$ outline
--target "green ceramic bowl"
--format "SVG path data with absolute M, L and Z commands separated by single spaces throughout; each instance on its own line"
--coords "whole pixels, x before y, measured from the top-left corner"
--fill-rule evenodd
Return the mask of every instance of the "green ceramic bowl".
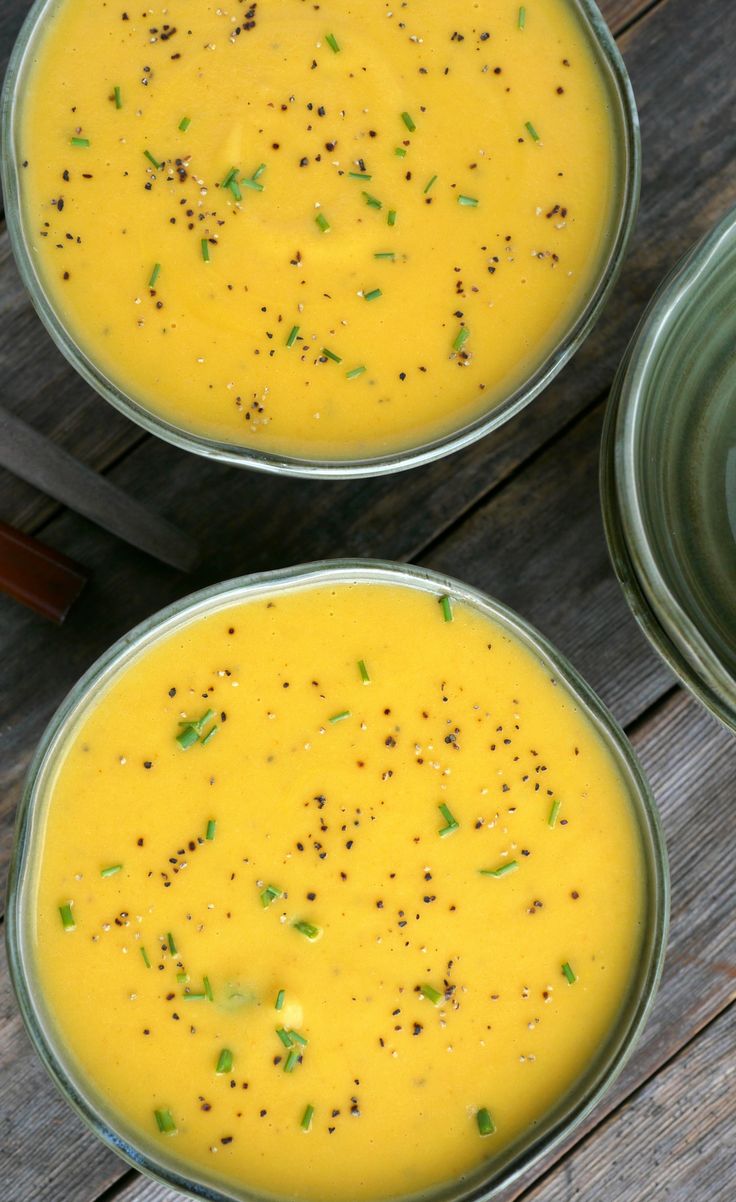
M 689 689 L 730 728 L 736 731 L 736 207 L 688 253 L 655 295 L 633 338 L 613 386 L 603 437 L 601 487 L 606 531 L 614 567 L 632 609 L 651 642 Z

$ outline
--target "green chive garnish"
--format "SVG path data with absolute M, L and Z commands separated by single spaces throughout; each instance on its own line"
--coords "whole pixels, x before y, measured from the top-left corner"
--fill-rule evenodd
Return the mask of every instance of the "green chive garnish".
M 525 127 L 534 141 L 540 141 L 540 136 L 533 124 L 529 121 L 525 122 Z
M 154 1114 L 157 1126 L 160 1133 L 165 1134 L 177 1134 L 177 1128 L 170 1110 L 167 1108 L 165 1109 L 155 1109 Z
M 557 818 L 561 807 L 561 803 L 559 800 L 555 800 L 552 804 L 548 818 L 548 825 L 551 829 L 555 827 Z
M 242 194 L 236 179 L 234 177 L 227 185 L 227 189 L 230 190 L 235 200 L 239 203 L 242 199 Z
M 177 955 L 177 947 L 172 933 L 168 932 L 166 937 L 169 950 L 172 955 Z
M 563 974 L 570 985 L 574 984 L 577 979 L 576 975 L 568 962 L 562 963 L 561 969 Z
M 186 132 L 189 127 L 191 123 L 191 118 L 184 116 L 180 121 L 178 127 L 181 132 Z
M 307 1038 L 302 1035 L 299 1032 L 291 1030 L 289 1033 L 291 1040 L 303 1046 L 307 1046 L 308 1042 Z
M 177 741 L 182 749 L 186 750 L 199 740 L 199 735 L 193 724 L 184 728 L 177 736 Z
M 203 976 L 203 985 L 205 994 L 207 998 L 210 1002 L 214 1001 L 214 997 L 212 987 L 209 979 L 207 976 Z
M 438 602 L 442 608 L 443 616 L 445 622 L 452 622 L 454 618 L 451 599 L 447 594 L 438 599 Z
M 316 940 L 321 933 L 321 928 L 307 921 L 298 920 L 293 923 L 294 928 L 308 939 L 312 941 Z
M 315 221 L 323 233 L 329 232 L 331 230 L 331 226 L 326 216 L 322 213 L 318 213 L 315 218 Z
M 70 144 L 76 147 L 90 147 L 90 140 L 87 138 L 76 136 L 72 136 L 70 139 Z
M 289 1033 L 282 1027 L 276 1029 L 276 1033 L 283 1045 L 289 1050 L 292 1046 L 292 1041 Z
M 101 870 L 100 877 L 106 878 L 114 875 L 121 871 L 123 865 L 119 863 L 115 865 L 111 865 Z
M 349 178 L 365 181 L 372 181 L 372 176 L 371 174 L 356 172 L 349 172 L 348 174 Z
M 383 295 L 381 288 L 377 288 L 363 294 L 366 301 L 371 301 L 375 300 L 379 298 Z
M 216 734 L 220 727 L 216 724 L 213 725 L 201 739 L 201 744 L 204 748 L 212 739 Z
M 305 1132 L 309 1132 L 311 1129 L 312 1121 L 314 1113 L 314 1106 L 310 1104 L 306 1106 L 300 1125 Z
M 227 1074 L 231 1072 L 233 1065 L 233 1054 L 231 1050 L 223 1048 L 219 1055 L 216 1067 L 216 1073 L 219 1075 Z
M 360 660 L 358 663 L 358 667 L 362 683 L 367 684 L 371 683 L 371 679 L 366 665 L 364 660 Z
M 210 260 L 209 242 L 206 238 L 202 238 L 200 243 L 201 247 L 201 252 L 202 258 L 205 262 L 209 262 Z
M 300 328 L 298 325 L 294 325 L 291 330 L 285 344 L 287 348 L 292 348 L 298 336 Z
M 76 926 L 75 920 L 72 913 L 72 907 L 73 903 L 69 902 L 59 906 L 59 911 L 64 930 L 67 931 L 71 931 L 75 930 Z
M 300 1053 L 296 1048 L 291 1048 L 287 1057 L 284 1063 L 284 1071 L 288 1073 L 293 1072 L 299 1061 Z
M 283 896 L 283 890 L 273 885 L 269 885 L 260 894 L 262 905 L 265 908 L 269 907 L 273 902 Z
M 149 968 L 151 967 L 151 963 L 145 947 L 141 945 L 140 950 L 142 958 L 146 967 Z
M 368 369 L 362 365 L 350 370 L 346 374 L 346 378 L 349 380 L 354 379 L 358 377 L 364 373 Z
M 478 1110 L 476 1117 L 479 1134 L 482 1136 L 487 1136 L 495 1133 L 496 1128 L 492 1118 L 487 1108 L 482 1108 Z
M 394 152 L 396 156 L 401 158 L 406 157 L 407 152 L 404 147 L 396 147 Z
M 438 807 L 447 825 L 439 830 L 440 837 L 444 837 L 452 833 L 459 828 L 459 823 L 454 817 L 446 804 L 442 803 Z
M 331 34 L 327 34 L 325 39 L 328 44 L 334 53 L 340 52 L 340 47 L 338 42 L 334 34 L 329 33 Z
M 176 974 L 177 983 L 184 985 L 188 984 L 190 978 L 188 973 L 184 972 L 180 972 Z
M 376 260 L 381 260 L 394 261 L 396 257 L 395 252 L 378 252 L 373 255 Z
M 412 118 L 408 112 L 404 112 L 400 115 L 407 129 L 411 132 L 415 132 L 416 126 Z
M 237 176 L 239 168 L 232 166 L 222 181 L 221 185 L 223 188 L 227 188 L 232 180 Z
M 280 989 L 277 994 L 275 1005 L 275 1009 L 279 1011 L 283 1008 L 285 999 L 285 989 Z
M 194 992 L 185 992 L 182 995 L 182 1001 L 201 1001 L 206 1000 L 206 994 L 204 991 Z
M 465 207 L 477 207 L 479 203 L 478 199 L 464 195 L 458 195 L 458 204 Z
M 524 6 L 520 6 L 518 13 L 518 28 L 522 31 L 525 27 L 526 17 L 526 9 Z
M 122 108 L 122 97 L 121 90 L 120 86 L 116 85 L 113 90 L 115 106 L 118 110 Z
M 332 724 L 336 724 L 352 716 L 351 710 L 346 710 L 338 713 L 330 717 L 328 721 Z
M 321 351 L 321 355 L 326 358 L 338 364 L 342 363 L 342 358 L 337 355 L 333 352 L 327 348 L 323 347 Z
M 393 227 L 396 225 L 397 217 L 397 210 L 389 210 L 387 220 L 389 227 Z
M 366 204 L 370 207 L 375 208 L 379 210 L 383 208 L 382 202 L 371 194 L 363 191 L 362 194 Z
M 494 869 L 479 869 L 480 875 L 496 878 L 501 878 L 513 872 L 519 868 L 519 863 L 515 860 L 511 860 Z
M 240 182 L 243 187 L 260 192 L 264 191 L 264 185 L 259 182 L 255 177 L 250 178 L 242 177 Z
M 149 279 L 148 285 L 150 289 L 153 289 L 155 286 L 160 273 L 161 267 L 161 263 L 155 263 Z
M 453 350 L 457 352 L 461 351 L 466 342 L 470 336 L 470 330 L 466 327 L 461 327 L 453 343 Z
M 252 179 L 257 181 L 266 170 L 266 164 L 262 162 L 253 174 Z
M 163 165 L 163 163 L 159 162 L 148 150 L 144 150 L 144 155 L 150 162 L 156 170 L 160 169 Z
M 216 828 L 217 824 L 216 820 L 211 819 L 207 821 L 206 833 L 205 838 L 210 841 L 214 840 L 216 832 Z
M 435 1006 L 439 1005 L 442 1000 L 444 1000 L 444 994 L 437 990 L 432 986 L 428 984 L 424 984 L 420 987 L 420 991 L 423 996 Z
M 439 177 L 435 174 L 431 178 L 426 185 L 424 189 L 424 195 L 428 194 Z

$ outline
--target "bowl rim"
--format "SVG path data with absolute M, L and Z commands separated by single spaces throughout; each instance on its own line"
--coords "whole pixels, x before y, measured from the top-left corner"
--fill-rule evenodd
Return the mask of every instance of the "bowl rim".
M 669 586 L 649 542 L 640 502 L 640 473 L 637 465 L 638 429 L 646 407 L 649 374 L 656 363 L 661 342 L 667 339 L 679 316 L 702 287 L 713 267 L 722 261 L 725 246 L 736 239 L 736 205 L 685 254 L 659 285 L 638 323 L 612 384 L 603 427 L 600 462 L 600 494 L 605 529 L 611 561 L 628 603 L 647 638 L 689 691 L 732 731 L 736 731 L 736 680 L 725 668 Z
M 406 586 L 439 598 L 446 595 L 500 624 L 550 671 L 592 725 L 606 747 L 626 787 L 639 834 L 646 877 L 645 917 L 639 958 L 618 1018 L 596 1059 L 538 1125 L 532 1138 L 528 1133 L 465 1181 L 445 1183 L 420 1197 L 448 1198 L 447 1189 L 455 1189 L 451 1202 L 489 1202 L 567 1139 L 597 1104 L 627 1063 L 652 1008 L 662 971 L 669 924 L 669 872 L 665 842 L 656 803 L 631 744 L 608 710 L 567 660 L 538 631 L 506 605 L 453 578 L 423 567 L 379 560 L 345 559 L 322 561 L 240 577 L 210 586 L 180 599 L 140 623 L 102 654 L 64 698 L 43 734 L 28 771 L 18 812 L 9 876 L 6 930 L 10 975 L 26 1029 L 41 1060 L 61 1094 L 99 1139 L 140 1172 L 191 1197 L 213 1202 L 264 1202 L 265 1196 L 203 1175 L 187 1176 L 175 1163 L 148 1150 L 154 1146 L 141 1135 L 138 1143 L 122 1133 L 114 1118 L 97 1113 L 91 1085 L 82 1074 L 64 1063 L 51 1022 L 46 1022 L 32 984 L 32 942 L 24 919 L 33 885 L 34 854 L 38 836 L 36 810 L 42 810 L 44 786 L 79 718 L 94 704 L 93 693 L 118 675 L 140 651 L 198 617 L 251 598 L 327 584 L 367 583 Z M 401 1195 L 396 1202 L 418 1202 L 420 1195 Z
M 16 153 L 24 78 L 39 28 L 50 10 L 64 0 L 35 0 L 20 30 L 9 61 L 0 101 L 0 180 L 4 194 L 9 241 L 24 285 L 43 326 L 66 359 L 91 388 L 140 427 L 177 447 L 226 464 L 290 476 L 340 479 L 379 476 L 426 464 L 467 447 L 509 420 L 543 391 L 578 349 L 597 321 L 619 275 L 637 216 L 641 178 L 641 152 L 639 122 L 632 86 L 616 43 L 594 0 L 567 0 L 596 56 L 621 144 L 616 146 L 616 203 L 609 220 L 610 244 L 602 249 L 597 274 L 591 281 L 583 307 L 532 374 L 501 401 L 459 428 L 403 449 L 356 458 L 322 458 L 267 451 L 191 432 L 149 409 L 107 376 L 71 335 L 47 295 L 32 255 L 22 213 L 20 155 Z

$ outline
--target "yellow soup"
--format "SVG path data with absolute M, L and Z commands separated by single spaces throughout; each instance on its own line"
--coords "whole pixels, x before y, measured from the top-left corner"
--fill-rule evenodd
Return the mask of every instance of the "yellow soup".
M 35 263 L 57 312 L 85 352 L 118 387 L 175 426 L 233 445 L 303 457 L 360 458 L 414 446 L 468 423 L 524 383 L 542 363 L 590 298 L 610 236 L 618 170 L 607 84 L 571 0 L 538 0 L 521 11 L 515 0 L 381 3 L 375 0 L 183 2 L 141 4 L 61 0 L 48 20 L 28 81 L 20 142 L 24 215 Z
M 87 711 L 72 736 L 50 790 L 36 868 L 34 957 L 42 996 L 81 1079 L 92 1083 L 133 1138 L 177 1159 L 183 1172 L 219 1174 L 233 1188 L 321 1202 L 397 1197 L 470 1174 L 534 1128 L 593 1062 L 621 1012 L 641 946 L 643 855 L 629 796 L 603 742 L 570 694 L 514 636 L 475 609 L 399 584 L 363 583 L 304 586 L 235 604 L 190 622 L 138 654 Z

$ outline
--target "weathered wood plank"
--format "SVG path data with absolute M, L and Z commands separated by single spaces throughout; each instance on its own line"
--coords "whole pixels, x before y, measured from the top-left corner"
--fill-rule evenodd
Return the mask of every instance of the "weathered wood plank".
M 647 1196 L 681 1202 L 707 1198 L 711 1202 L 730 1202 L 734 1192 L 736 1097 L 733 1046 L 733 1009 L 718 1019 L 638 1094 L 626 1108 L 609 1118 L 583 1145 L 550 1176 L 524 1196 L 524 1202 L 568 1202 L 572 1199 L 615 1198 L 615 1202 L 638 1202 Z M 144 1190 L 134 1196 L 137 1202 L 154 1202 Z

